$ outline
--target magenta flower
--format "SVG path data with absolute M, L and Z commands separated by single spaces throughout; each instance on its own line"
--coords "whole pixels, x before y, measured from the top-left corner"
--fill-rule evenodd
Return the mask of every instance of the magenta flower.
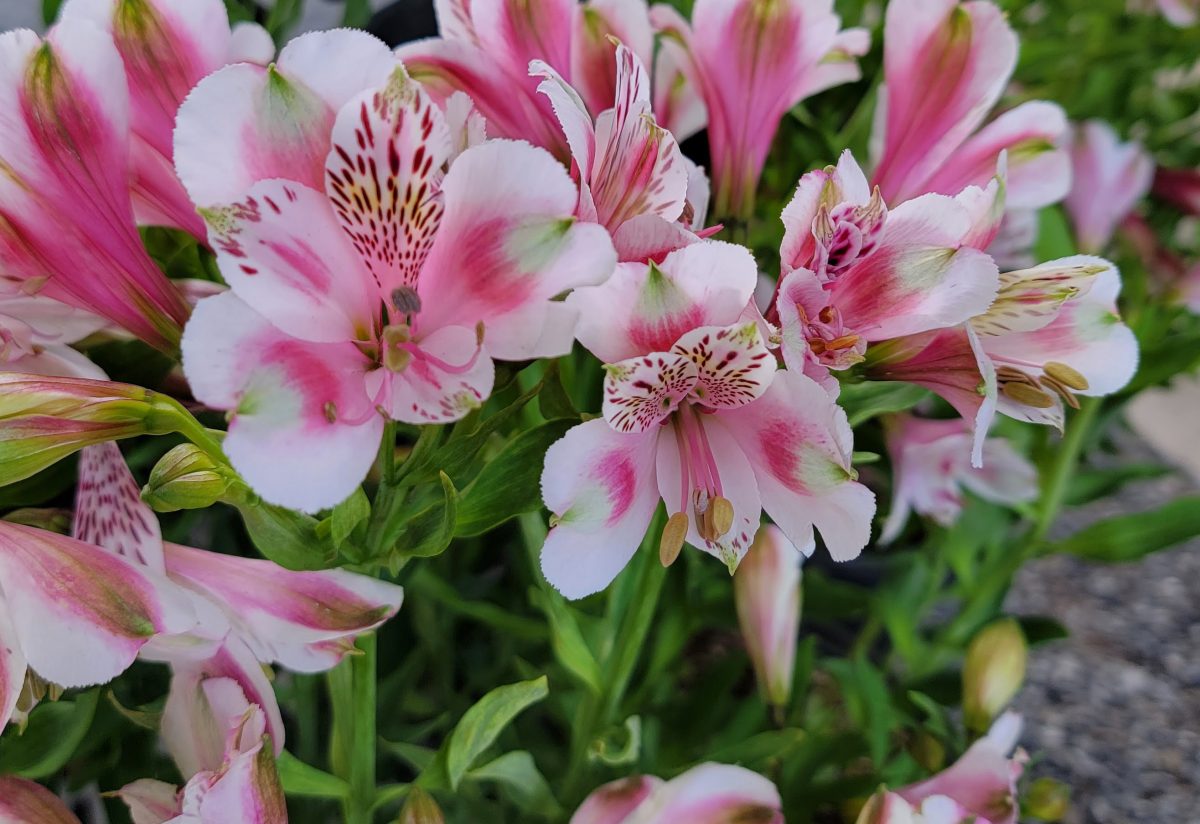
M 766 824 L 783 824 L 782 803 L 776 788 L 768 779 L 742 767 L 705 762 L 666 782 L 652 776 L 634 776 L 604 785 L 590 794 L 570 819 L 570 824 L 675 824 L 680 821 L 692 824 L 723 824 L 742 821 Z
M 892 507 L 880 537 L 881 542 L 891 542 L 899 535 L 912 511 L 931 518 L 941 526 L 950 526 L 957 520 L 963 505 L 963 489 L 991 502 L 1010 505 L 1035 500 L 1038 494 L 1038 477 L 1035 467 L 1002 438 L 987 438 L 982 445 L 982 468 L 971 467 L 973 438 L 971 426 L 963 419 L 933 420 L 901 415 L 889 419 L 887 425 L 887 443 L 892 462 L 894 479 Z
M 563 355 L 572 345 L 576 311 L 552 298 L 577 286 L 599 282 L 610 274 L 616 258 L 604 229 L 573 220 L 579 194 L 564 168 L 547 153 L 525 144 L 498 140 L 471 147 L 451 161 L 453 145 L 446 117 L 377 40 L 361 33 L 341 31 L 301 37 L 284 49 L 276 69 L 230 66 L 203 81 L 181 109 L 176 149 L 182 177 L 208 220 L 214 247 L 231 292 L 200 302 L 184 337 L 184 369 L 198 399 L 233 413 L 224 449 L 236 469 L 266 500 L 308 512 L 335 505 L 357 487 L 374 461 L 385 415 L 412 424 L 458 420 L 490 396 L 494 359 L 516 360 Z M 354 54 L 341 71 L 330 74 L 330 53 Z
M 1151 189 L 1155 169 L 1153 160 L 1139 142 L 1121 143 L 1111 126 L 1101 121 L 1090 121 L 1078 127 L 1071 148 L 1071 154 L 1074 171 L 1074 184 L 1064 204 L 1075 229 L 1079 247 L 1083 252 L 1098 253 L 1106 247 L 1116 229 Z
M 227 64 L 244 61 L 266 65 L 274 55 L 274 44 L 264 28 L 246 22 L 231 29 L 224 3 L 219 0 L 191 0 L 185 4 L 168 0 L 68 0 L 59 18 L 64 21 L 85 21 L 109 32 L 123 60 L 129 96 L 130 159 L 132 170 L 131 186 L 136 217 L 140 224 L 169 226 L 182 229 L 204 242 L 206 228 L 176 176 L 173 161 L 173 134 L 177 110 L 190 91 L 207 75 Z
M 869 34 L 863 29 L 840 31 L 840 18 L 834 13 L 832 0 L 696 0 L 690 25 L 669 6 L 659 4 L 651 11 L 655 26 L 663 35 L 661 47 L 698 92 L 706 107 L 717 216 L 747 217 L 753 210 L 755 192 L 770 147 L 784 115 L 803 99 L 835 85 L 856 80 L 860 76 L 855 58 L 869 50 Z M 671 77 L 658 80 L 670 84 Z
M 850 469 L 851 433 L 844 414 L 819 386 L 798 373 L 780 373 L 748 306 L 757 280 L 755 262 L 744 248 L 705 240 L 668 254 L 660 264 L 620 264 L 608 283 L 574 292 L 566 303 L 589 307 L 578 328 L 579 340 L 606 364 L 603 417 L 575 427 L 548 451 L 541 487 L 554 524 L 541 553 L 545 577 L 567 597 L 577 598 L 604 588 L 627 563 L 643 536 L 660 498 L 671 517 L 660 544 L 664 563 L 672 561 L 685 541 L 721 559 L 732 572 L 749 548 L 764 508 L 796 545 L 811 553 L 816 525 L 835 559 L 853 558 L 867 542 L 875 502 Z
M 1017 38 L 1000 9 L 991 2 L 947 0 L 897 0 L 888 4 L 884 34 L 885 84 L 876 118 L 875 144 L 879 147 L 873 180 L 888 203 L 899 203 L 929 192 L 955 195 L 969 185 L 982 186 L 993 176 L 1001 152 L 1008 152 L 1008 206 L 1017 210 L 1036 209 L 1062 199 L 1070 187 L 1070 163 L 1062 147 L 1067 136 L 1067 123 L 1060 106 L 1038 100 L 1018 106 L 980 128 L 1007 85 L 1017 60 Z
M 68 19 L 54 28 L 44 43 L 29 30 L 1 34 L 0 108 L 7 113 L 0 127 L 0 159 L 6 171 L 0 180 L 0 278 L 16 283 L 24 293 L 38 293 L 103 316 L 151 344 L 168 351 L 174 350 L 189 309 L 181 296 L 146 253 L 136 227 L 130 193 L 129 102 L 122 59 L 108 36 L 88 23 Z

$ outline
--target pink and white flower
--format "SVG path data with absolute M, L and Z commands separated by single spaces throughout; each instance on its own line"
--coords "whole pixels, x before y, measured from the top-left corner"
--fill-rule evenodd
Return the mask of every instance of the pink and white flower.
M 69 688 L 105 683 L 124 671 L 153 637 L 188 632 L 196 625 L 196 615 L 185 593 L 161 575 L 138 566 L 90 544 L 42 530 L 0 521 L 0 728 L 10 720 L 30 669 L 43 681 Z
M 795 544 L 810 554 L 815 524 L 835 559 L 853 558 L 867 542 L 875 503 L 850 466 L 852 436 L 844 414 L 818 385 L 798 373 L 779 372 L 749 305 L 758 278 L 754 261 L 743 247 L 703 240 L 668 254 L 660 264 L 621 263 L 608 283 L 574 292 L 566 302 L 590 307 L 577 330 L 580 341 L 606 364 L 603 417 L 575 427 L 548 451 L 542 479 L 543 498 L 555 517 L 541 554 L 546 579 L 567 596 L 575 599 L 604 588 L 628 562 L 643 536 L 660 498 L 671 516 L 660 545 L 663 561 L 672 561 L 685 541 L 725 561 L 731 573 L 749 548 L 764 508 Z
M 973 247 L 976 228 L 973 213 L 960 200 L 937 194 L 926 194 L 888 209 L 877 186 L 873 192 L 851 153 L 845 151 L 837 166 L 809 173 L 801 179 L 794 196 L 781 215 L 786 230 L 781 248 L 784 275 L 773 306 L 781 327 L 784 359 L 788 366 L 821 380 L 828 370 L 844 370 L 864 360 L 867 344 L 955 326 L 986 310 L 996 295 L 997 269 L 991 258 Z
M 881 542 L 891 542 L 899 535 L 912 511 L 931 518 L 941 526 L 951 526 L 957 519 L 963 505 L 963 490 L 969 491 L 988 501 L 1011 505 L 1034 500 L 1038 494 L 1037 470 L 1003 438 L 988 438 L 982 443 L 982 468 L 971 467 L 973 437 L 970 425 L 962 419 L 934 420 L 901 415 L 889 419 L 886 425 L 888 450 L 892 461 L 894 484 L 891 510 L 880 537 Z
M 495 359 L 516 360 L 563 355 L 572 345 L 576 310 L 553 298 L 575 287 L 599 282 L 610 274 L 616 258 L 605 230 L 573 220 L 579 193 L 562 166 L 543 150 L 511 141 L 491 141 L 468 149 L 454 159 L 446 117 L 377 40 L 361 33 L 342 31 L 301 37 L 284 48 L 277 68 L 227 67 L 203 81 L 181 109 L 176 154 L 183 180 L 203 210 L 230 293 L 201 301 L 184 337 L 184 369 L 198 399 L 232 413 L 225 450 L 235 468 L 266 500 L 308 512 L 331 506 L 347 497 L 365 476 L 377 452 L 385 415 L 409 423 L 453 422 L 481 404 L 491 393 Z M 346 67 L 330 74 L 330 52 L 352 55 Z M 214 151 L 235 153 L 214 165 Z
M 776 526 L 764 525 L 760 529 L 749 552 L 734 576 L 734 594 L 739 626 L 755 671 L 760 689 L 767 702 L 779 710 L 787 707 L 791 694 L 800 621 L 801 593 L 801 553 Z
M 54 28 L 44 42 L 31 32 L 21 29 L 0 35 L 0 158 L 6 173 L 0 176 L 0 277 L 27 294 L 39 293 L 104 317 L 158 348 L 173 352 L 189 310 L 183 298 L 146 253 L 137 230 L 130 193 L 130 112 L 124 65 L 110 37 L 90 24 L 79 20 L 66 20 Z
M 105 379 L 103 371 L 70 345 L 105 328 L 107 322 L 96 315 L 40 295 L 26 295 L 18 292 L 10 295 L 0 294 L 0 371 L 85 378 Z
M 595 790 L 576 811 L 569 824 L 675 824 L 682 821 L 691 824 L 726 824 L 739 821 L 783 824 L 782 803 L 777 789 L 768 779 L 742 767 L 705 762 L 666 782 L 652 776 L 636 776 L 612 782 Z
M 656 28 L 662 35 L 660 46 L 705 102 L 717 216 L 746 217 L 753 211 L 755 191 L 769 150 L 785 113 L 802 100 L 835 85 L 856 80 L 860 76 L 856 59 L 869 49 L 869 33 L 863 29 L 840 30 L 840 18 L 834 13 L 832 0 L 696 0 L 690 24 L 665 3 L 655 6 L 650 12 Z M 669 87 L 673 77 L 658 80 Z
M 15 776 L 7 775 L 0 775 L 0 824 L 28 824 L 33 821 L 42 824 L 80 824 L 78 818 L 56 797 L 48 790 L 35 782 Z
M 190 91 L 208 74 L 228 64 L 244 61 L 265 65 L 274 57 L 274 43 L 261 26 L 244 22 L 231 29 L 224 3 L 220 0 L 193 0 L 183 3 L 166 0 L 68 0 L 59 16 L 62 21 L 85 21 L 109 33 L 123 61 L 129 96 L 130 159 L 132 168 L 131 186 L 135 213 L 139 224 L 176 227 L 205 241 L 205 226 L 176 176 L 173 161 L 173 132 L 177 110 Z
M 1194 25 L 1200 18 L 1200 2 L 1196 0 L 1156 0 L 1161 13 L 1171 24 L 1182 28 Z
M 1139 201 L 1149 192 L 1154 179 L 1154 161 L 1138 142 L 1121 143 L 1112 127 L 1101 121 L 1088 121 L 1077 128 L 1071 148 L 1071 155 L 1074 171 L 1074 184 L 1064 204 L 1074 226 L 1080 249 L 1088 253 L 1098 253 L 1106 247 L 1117 227 L 1133 210 Z

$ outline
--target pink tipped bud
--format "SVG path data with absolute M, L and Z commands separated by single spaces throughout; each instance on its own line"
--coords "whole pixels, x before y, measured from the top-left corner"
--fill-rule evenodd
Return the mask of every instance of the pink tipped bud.
M 1004 618 L 989 625 L 975 636 L 968 648 L 963 671 L 963 704 L 965 719 L 969 727 L 977 731 L 986 731 L 993 720 L 1015 696 L 1024 680 L 1027 655 L 1027 645 L 1020 627 L 1014 619 Z
M 800 583 L 801 577 L 800 564 L 801 554 L 776 526 L 767 525 L 761 528 L 748 554 L 742 561 L 734 577 L 735 600 L 740 627 L 763 694 L 768 703 L 777 708 L 785 708 L 790 698 L 800 617 L 801 597 Z

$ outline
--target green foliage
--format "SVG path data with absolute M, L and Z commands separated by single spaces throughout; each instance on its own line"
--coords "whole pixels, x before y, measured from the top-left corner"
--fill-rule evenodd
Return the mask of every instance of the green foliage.
M 1191 496 L 1178 499 L 1149 512 L 1111 518 L 1091 525 L 1058 542 L 1049 545 L 1044 552 L 1067 553 L 1089 560 L 1114 563 L 1135 561 L 1151 553 L 1177 545 L 1200 534 L 1200 497 Z

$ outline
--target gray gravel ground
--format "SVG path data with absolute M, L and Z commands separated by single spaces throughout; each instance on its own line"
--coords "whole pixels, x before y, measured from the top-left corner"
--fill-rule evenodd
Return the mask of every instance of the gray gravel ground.
M 1071 630 L 1071 638 L 1039 647 L 1032 654 L 1026 686 L 1015 707 L 1025 716 L 1024 746 L 1034 755 L 1033 776 L 1049 775 L 1071 784 L 1074 798 L 1067 824 L 1200 824 L 1200 544 L 1199 540 L 1129 565 L 1091 565 L 1070 557 L 1051 557 L 1031 564 L 1020 573 L 1007 607 L 1014 613 L 1052 615 Z M 1145 510 L 1195 490 L 1195 483 L 1176 477 L 1130 487 L 1117 498 L 1065 514 L 1061 527 L 1068 532 L 1099 518 Z

